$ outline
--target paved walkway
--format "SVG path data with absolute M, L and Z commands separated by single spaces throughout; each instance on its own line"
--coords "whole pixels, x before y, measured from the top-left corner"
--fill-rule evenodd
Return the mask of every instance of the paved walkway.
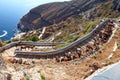
M 100 72 L 100 73 L 97 74 L 92 77 L 90 77 L 87 79 L 85 80 L 120 80 L 120 62 L 116 63 L 110 66 L 106 69 L 105 70 Z
M 46 30 L 46 27 L 43 27 L 42 33 L 39 35 L 39 39 L 42 37 Z

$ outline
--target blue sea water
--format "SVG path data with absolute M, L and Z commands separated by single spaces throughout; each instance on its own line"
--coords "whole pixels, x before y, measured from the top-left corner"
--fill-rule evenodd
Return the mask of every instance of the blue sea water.
M 6 40 L 11 39 L 11 36 L 12 38 L 14 34 L 16 29 L 17 29 L 17 24 L 22 17 L 24 15 L 32 8 L 39 5 L 40 3 L 41 2 L 36 2 L 33 0 L 1 0 L 0 3 L 0 39 L 2 40 Z
M 62 1 L 70 1 L 68 0 L 1 0 L 0 3 L 0 39 L 2 40 L 6 40 L 11 39 L 11 36 L 12 38 L 14 34 L 14 30 L 17 29 L 17 24 L 22 17 L 24 15 L 32 8 L 33 8 L 39 5 L 51 2 Z

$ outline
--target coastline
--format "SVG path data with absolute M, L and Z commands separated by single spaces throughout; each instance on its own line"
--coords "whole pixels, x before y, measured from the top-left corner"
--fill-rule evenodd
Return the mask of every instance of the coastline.
M 21 32 L 14 34 L 14 36 L 10 38 L 13 39 L 18 39 L 22 38 L 23 35 L 27 33 L 24 32 Z

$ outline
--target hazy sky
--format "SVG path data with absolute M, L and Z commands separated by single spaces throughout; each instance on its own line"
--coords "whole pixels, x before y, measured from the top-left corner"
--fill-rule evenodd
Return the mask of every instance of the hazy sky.
M 71 1 L 69 0 L 24 0 L 22 1 L 26 1 L 26 6 L 34 6 L 47 3 L 52 2 L 60 2 L 67 1 Z
M 21 4 L 25 4 L 22 6 L 28 6 L 29 7 L 38 5 L 47 3 L 52 2 L 58 2 L 67 1 L 71 1 L 69 0 L 1 0 L 0 5 L 5 5 L 3 4 L 11 5 L 15 6 Z
M 8 14 L 9 12 L 9 14 L 16 13 L 16 17 L 18 13 L 18 16 L 20 14 L 20 16 L 22 12 L 23 13 L 26 13 L 31 9 L 39 5 L 51 2 L 58 2 L 67 1 L 71 1 L 69 0 L 1 0 L 0 3 L 0 12 L 3 12 L 4 15 Z M 19 12 L 21 12 L 21 13 L 20 13 Z
M 18 15 L 18 17 L 21 16 L 21 17 L 26 14 L 29 10 L 39 5 L 51 2 L 58 2 L 67 1 L 71 1 L 69 0 L 1 0 L 0 3 L 0 17 L 4 17 L 4 18 L 9 20 L 8 17 L 10 18 L 11 17 L 13 19 L 17 17 Z

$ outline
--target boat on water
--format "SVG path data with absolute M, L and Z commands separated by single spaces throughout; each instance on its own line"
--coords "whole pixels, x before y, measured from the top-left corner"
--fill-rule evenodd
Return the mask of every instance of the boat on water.
M 3 34 L 1 36 L 0 34 L 0 38 L 5 36 L 9 33 L 5 30 L 3 30 Z

